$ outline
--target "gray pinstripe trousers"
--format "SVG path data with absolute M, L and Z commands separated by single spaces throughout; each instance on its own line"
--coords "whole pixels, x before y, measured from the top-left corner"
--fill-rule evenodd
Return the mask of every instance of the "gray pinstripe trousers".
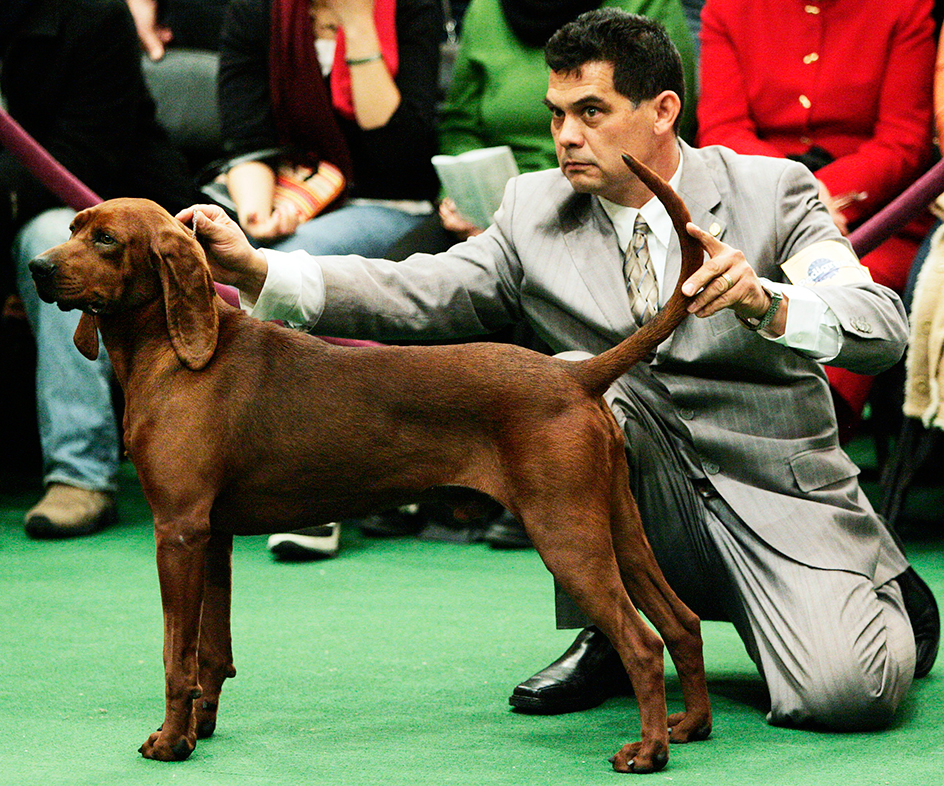
M 771 708 L 766 719 L 774 725 L 818 725 L 837 730 L 875 729 L 887 726 L 912 683 L 915 661 L 914 637 L 896 581 L 876 587 L 866 576 L 843 570 L 827 570 L 804 565 L 778 552 L 756 535 L 715 492 L 704 476 L 680 425 L 673 424 L 671 416 L 653 414 L 627 385 L 616 385 L 606 397 L 627 437 L 630 484 L 636 496 L 650 542 L 670 585 L 701 618 L 732 622 L 768 688 Z M 581 627 L 589 623 L 570 598 L 557 589 L 557 620 L 559 628 Z

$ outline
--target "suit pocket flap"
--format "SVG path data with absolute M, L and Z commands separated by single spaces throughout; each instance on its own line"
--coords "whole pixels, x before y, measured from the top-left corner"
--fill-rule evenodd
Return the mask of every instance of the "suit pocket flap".
M 803 492 L 808 492 L 845 480 L 855 477 L 859 473 L 859 469 L 841 448 L 835 447 L 824 448 L 806 451 L 795 455 L 790 461 L 792 470 L 798 486 Z

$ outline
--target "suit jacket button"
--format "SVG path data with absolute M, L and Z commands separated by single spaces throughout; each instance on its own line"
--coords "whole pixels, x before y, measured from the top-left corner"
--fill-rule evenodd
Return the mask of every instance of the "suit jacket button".
M 689 409 L 681 409 L 678 414 L 680 418 L 687 421 L 693 419 L 694 415 L 693 410 Z
M 721 228 L 720 223 L 714 222 L 709 226 L 708 231 L 713 237 L 717 237 L 721 233 Z
M 868 320 L 861 318 L 853 318 L 850 322 L 851 326 L 861 333 L 868 334 L 872 332 L 872 328 Z
M 710 475 L 714 475 L 720 473 L 720 466 L 713 462 L 704 462 L 703 467 L 706 473 Z

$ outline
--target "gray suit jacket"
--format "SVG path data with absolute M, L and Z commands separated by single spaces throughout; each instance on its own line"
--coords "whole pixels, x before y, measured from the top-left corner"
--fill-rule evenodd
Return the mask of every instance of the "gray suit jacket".
M 729 309 L 706 319 L 690 317 L 658 349 L 650 365 L 654 402 L 671 399 L 671 416 L 689 436 L 703 471 L 731 507 L 769 545 L 806 565 L 857 571 L 881 584 L 908 566 L 858 486 L 856 467 L 839 446 L 828 385 L 819 363 L 744 329 Z M 559 170 L 549 170 L 512 179 L 493 225 L 486 232 L 439 255 L 416 255 L 398 264 L 355 257 L 322 257 L 327 300 L 316 330 L 325 334 L 390 340 L 409 337 L 440 338 L 481 334 L 526 318 L 554 351 L 579 350 L 599 353 L 635 330 L 623 279 L 621 255 L 612 225 L 596 197 L 575 193 Z M 695 150 L 683 144 L 683 169 L 679 188 L 695 223 L 704 228 L 717 223 L 721 240 L 741 250 L 760 275 L 775 281 L 785 280 L 779 265 L 812 242 L 841 238 L 818 197 L 815 182 L 806 167 L 780 159 L 737 155 L 721 146 Z M 831 364 L 872 375 L 896 363 L 907 342 L 907 321 L 899 298 L 890 290 L 872 283 L 815 288 L 841 321 L 844 338 L 841 353 Z M 677 237 L 670 246 L 663 291 L 674 289 L 681 263 Z

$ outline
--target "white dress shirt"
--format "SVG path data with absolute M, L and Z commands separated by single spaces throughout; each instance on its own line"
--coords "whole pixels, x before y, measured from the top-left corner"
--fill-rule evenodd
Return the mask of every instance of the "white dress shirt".
M 764 330 L 759 334 L 774 342 L 800 351 L 818 361 L 824 362 L 836 358 L 841 347 L 842 336 L 838 319 L 824 301 L 809 288 L 773 282 L 765 278 L 760 278 L 762 285 L 770 291 L 780 292 L 788 301 L 787 322 L 784 335 L 778 337 Z M 613 224 L 621 252 L 625 253 L 632 239 L 636 217 L 641 214 L 649 228 L 647 239 L 649 253 L 659 285 L 659 305 L 663 307 L 673 288 L 663 288 L 669 244 L 674 231 L 672 222 L 663 204 L 655 196 L 639 209 L 619 205 L 601 197 L 600 202 Z M 677 192 L 681 177 L 683 163 L 680 153 L 679 165 L 668 182 Z
M 315 326 L 325 306 L 325 286 L 322 271 L 317 258 L 302 250 L 284 252 L 262 249 L 269 265 L 267 276 L 258 300 L 254 302 L 240 293 L 240 306 L 253 316 L 265 320 L 280 319 L 293 326 Z M 760 282 L 769 290 L 781 292 L 789 303 L 785 333 L 778 337 L 765 331 L 759 333 L 767 339 L 799 351 L 820 362 L 826 362 L 836 357 L 841 347 L 842 336 L 838 319 L 828 306 L 810 288 L 774 282 L 761 277 Z M 641 212 L 649 227 L 647 240 L 660 291 L 660 307 L 664 305 L 665 295 L 662 288 L 670 239 L 674 230 L 670 217 L 661 202 L 653 196 L 641 209 L 623 207 L 600 197 L 601 203 L 613 223 L 620 249 L 627 248 L 632 236 L 636 215 Z M 683 164 L 681 160 L 669 182 L 676 190 L 680 181 Z

